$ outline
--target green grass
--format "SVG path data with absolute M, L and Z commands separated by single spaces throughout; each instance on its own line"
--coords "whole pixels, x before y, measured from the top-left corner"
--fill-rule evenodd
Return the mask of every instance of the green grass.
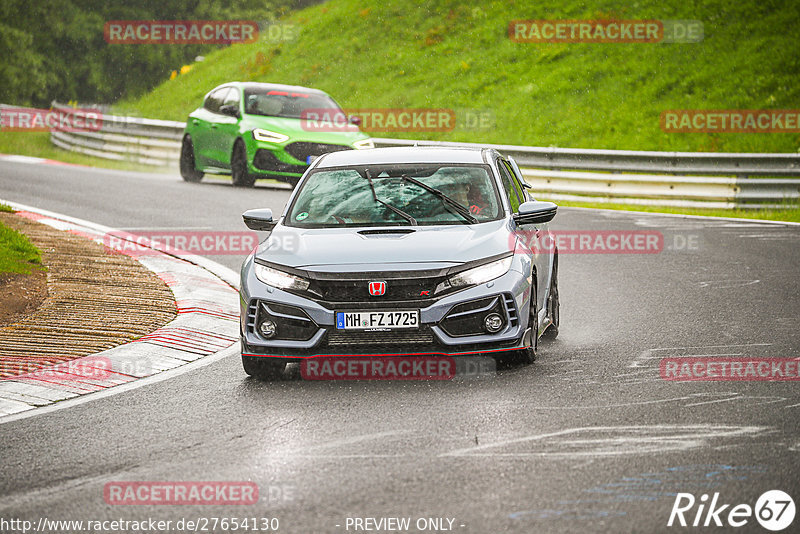
M 61 149 L 50 142 L 50 134 L 46 132 L 0 132 L 0 154 L 23 155 L 55 160 L 67 163 L 119 170 L 149 172 L 178 172 L 173 169 L 156 167 L 138 164 L 132 162 L 108 160 Z
M 673 208 L 617 204 L 610 204 L 591 202 L 558 201 L 557 205 L 565 207 L 576 207 L 633 211 L 707 216 L 752 219 L 794 222 L 800 223 L 800 205 L 794 206 L 789 206 L 785 209 L 767 209 L 757 210 L 723 209 L 687 208 Z
M 800 2 L 706 0 L 698 6 L 678 0 L 641 0 L 632 7 L 622 0 L 566 0 L 556 5 L 530 1 L 485 3 L 476 8 L 457 1 L 440 0 L 419 4 L 410 0 L 333 0 L 290 15 L 284 22 L 298 25 L 299 38 L 279 43 L 264 41 L 216 50 L 188 73 L 169 80 L 139 99 L 118 103 L 115 110 L 146 117 L 182 120 L 201 103 L 202 95 L 218 84 L 232 80 L 273 82 L 306 85 L 327 91 L 346 108 L 383 107 L 422 107 L 487 110 L 494 115 L 494 128 L 434 133 L 376 133 L 381 136 L 583 148 L 744 152 L 796 152 L 800 147 L 800 133 L 727 134 L 665 133 L 659 127 L 660 112 L 670 109 L 797 109 L 800 101 Z M 705 39 L 701 43 L 659 44 L 537 44 L 512 42 L 507 35 L 509 21 L 517 19 L 596 19 L 600 18 L 695 19 L 704 22 Z
M 43 269 L 40 252 L 29 240 L 25 235 L 18 232 L 1 223 L 0 224 L 0 275 L 9 273 L 30 274 L 33 269 Z M 7 206 L 0 205 L 0 212 L 14 211 Z

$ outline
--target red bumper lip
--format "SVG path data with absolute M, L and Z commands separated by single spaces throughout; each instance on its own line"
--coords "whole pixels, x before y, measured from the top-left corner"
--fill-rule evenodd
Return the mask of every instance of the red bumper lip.
M 299 360 L 313 358 L 326 358 L 330 357 L 351 358 L 401 357 L 432 356 L 444 356 L 448 357 L 469 356 L 501 352 L 506 352 L 510 350 L 514 350 L 515 347 L 508 347 L 504 348 L 499 348 L 470 351 L 452 352 L 433 351 L 425 352 L 408 352 L 386 353 L 324 353 L 309 355 L 290 355 L 292 356 L 251 353 L 242 352 L 242 356 L 254 357 L 273 358 L 289 360 Z

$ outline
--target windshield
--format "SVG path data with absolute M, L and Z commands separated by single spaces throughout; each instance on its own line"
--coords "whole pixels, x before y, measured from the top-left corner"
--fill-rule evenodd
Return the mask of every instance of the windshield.
M 289 211 L 285 224 L 291 226 L 321 228 L 326 227 L 359 226 L 468 224 L 472 222 L 484 222 L 498 219 L 502 214 L 498 195 L 488 167 L 480 165 L 425 165 L 410 166 L 388 165 L 320 170 L 309 175 L 302 185 Z M 452 200 L 447 201 L 428 189 L 434 188 Z M 465 216 L 458 207 L 459 204 L 470 212 Z M 426 188 L 413 182 L 421 182 Z
M 245 100 L 245 114 L 290 118 L 300 118 L 305 110 L 316 110 L 320 109 L 335 110 L 340 110 L 338 104 L 326 95 L 266 88 L 248 88 L 244 90 Z

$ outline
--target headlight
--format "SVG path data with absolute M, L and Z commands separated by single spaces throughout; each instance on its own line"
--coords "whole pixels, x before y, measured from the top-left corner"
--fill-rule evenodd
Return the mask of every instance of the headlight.
M 254 129 L 252 133 L 255 140 L 268 142 L 275 143 L 281 143 L 289 139 L 289 136 L 282 134 L 263 129 Z
M 359 141 L 353 143 L 353 146 L 357 149 L 370 149 L 375 148 L 374 143 L 372 139 L 367 139 Z
M 309 288 L 309 281 L 300 277 L 281 271 L 256 263 L 254 263 L 254 272 L 257 278 L 262 282 L 268 285 L 282 289 L 290 289 L 303 291 Z
M 509 256 L 474 268 L 455 274 L 437 286 L 434 293 L 439 293 L 446 290 L 477 285 L 488 282 L 505 274 L 510 268 L 514 256 Z

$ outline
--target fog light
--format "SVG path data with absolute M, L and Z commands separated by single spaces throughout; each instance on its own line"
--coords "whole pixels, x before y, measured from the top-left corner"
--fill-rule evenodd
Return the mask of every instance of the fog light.
M 271 320 L 263 320 L 259 325 L 259 329 L 260 333 L 263 337 L 268 339 L 274 337 L 277 331 L 277 326 L 275 322 Z
M 501 329 L 503 325 L 503 321 L 501 316 L 497 313 L 493 313 L 486 316 L 484 321 L 485 329 L 490 333 L 496 333 Z

